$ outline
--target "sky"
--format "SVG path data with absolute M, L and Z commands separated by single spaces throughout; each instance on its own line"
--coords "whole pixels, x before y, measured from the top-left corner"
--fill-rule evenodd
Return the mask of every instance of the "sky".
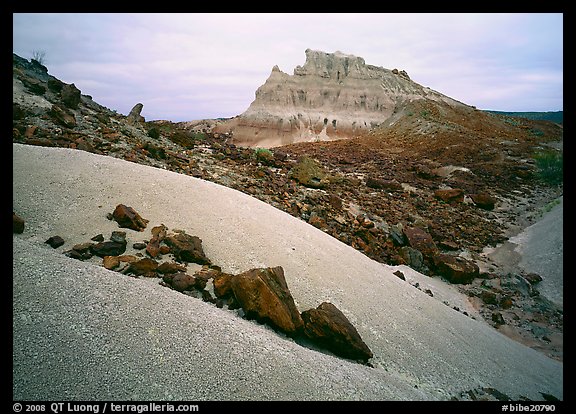
M 274 65 L 290 75 L 297 66 L 304 66 L 307 48 L 330 53 L 338 51 L 364 58 L 366 64 L 392 69 L 405 70 L 414 82 L 480 109 L 507 111 L 563 111 L 563 13 L 557 13 L 296 13 L 135 13 L 13 13 L 13 53 L 30 60 L 36 52 L 42 52 L 48 73 L 67 83 L 73 83 L 86 95 L 105 107 L 127 115 L 136 103 L 143 103 L 142 115 L 149 121 L 163 119 L 173 122 L 232 117 L 244 112 L 255 98 L 255 91 L 266 81 Z

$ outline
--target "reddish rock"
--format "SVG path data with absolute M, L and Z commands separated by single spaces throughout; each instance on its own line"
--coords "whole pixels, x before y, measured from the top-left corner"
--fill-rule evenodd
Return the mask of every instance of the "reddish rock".
M 225 298 L 230 297 L 233 293 L 232 288 L 231 279 L 233 275 L 225 273 L 221 273 L 213 278 L 213 285 L 214 293 L 217 298 Z
M 282 267 L 252 269 L 231 278 L 231 284 L 234 295 L 248 319 L 255 319 L 260 322 L 268 324 L 289 335 L 296 335 L 303 326 L 303 321 L 287 285 Z
M 162 280 L 168 285 L 175 290 L 181 292 L 185 291 L 189 291 L 195 288 L 196 282 L 195 278 L 183 272 L 177 272 L 179 273 L 165 274 Z
M 368 177 L 366 181 L 366 185 L 371 188 L 377 189 L 381 189 L 389 191 L 402 191 L 403 189 L 401 184 L 396 180 L 386 180 L 372 177 Z
M 434 259 L 434 263 L 438 272 L 452 283 L 459 284 L 468 284 L 475 278 L 479 276 L 479 268 L 474 262 L 467 260 L 461 257 L 447 254 L 438 254 Z
M 418 227 L 405 226 L 403 229 L 403 232 L 406 237 L 410 246 L 420 251 L 424 257 L 430 258 L 433 257 L 439 253 L 439 249 L 434 242 L 431 235 L 429 233 Z
M 103 259 L 103 265 L 106 269 L 111 270 L 115 269 L 120 265 L 120 261 L 119 256 L 104 256 Z
M 161 225 L 153 227 L 151 231 L 153 236 L 146 246 L 146 251 L 152 258 L 157 257 L 160 253 L 160 244 L 166 236 L 167 228 L 165 225 L 161 224 Z
M 461 189 L 439 189 L 434 191 L 434 196 L 439 199 L 445 202 L 450 203 L 459 203 L 463 202 L 464 198 L 464 191 Z
M 366 362 L 374 356 L 372 352 L 362 339 L 356 329 L 339 309 L 334 305 L 328 302 L 324 302 L 315 309 L 312 309 L 302 312 L 302 318 L 304 322 L 304 334 L 315 343 L 341 357 Z
M 189 235 L 183 232 L 165 237 L 164 241 L 170 248 L 175 257 L 178 261 L 195 263 L 203 265 L 206 264 L 210 264 L 210 260 L 205 255 L 202 246 L 202 240 L 198 237 Z
M 174 262 L 163 262 L 158 266 L 156 270 L 158 273 L 165 274 L 175 273 L 180 272 L 185 272 L 187 268 Z
M 117 206 L 112 214 L 114 220 L 118 223 L 120 228 L 129 228 L 133 230 L 139 231 L 143 231 L 146 227 L 149 221 L 143 218 L 131 207 L 121 204 L 117 205 Z
M 67 128 L 73 128 L 77 125 L 74 115 L 70 113 L 65 109 L 57 105 L 52 105 L 51 109 L 49 114 L 56 123 Z
M 492 196 L 485 192 L 480 192 L 482 193 L 474 194 L 470 194 L 470 197 L 475 204 L 477 206 L 483 209 L 489 210 L 493 210 L 497 201 L 496 198 L 492 197 Z
M 53 236 L 48 239 L 45 243 L 49 244 L 52 248 L 57 248 L 63 245 L 65 242 L 62 237 L 58 236 Z
M 25 226 L 25 221 L 15 213 L 13 211 L 13 233 L 17 233 L 19 234 L 23 233 Z
M 139 276 L 141 275 L 149 277 L 156 277 L 156 271 L 158 267 L 158 263 L 154 260 L 150 258 L 144 258 L 137 261 L 131 263 L 126 272 Z
M 94 244 L 90 244 L 90 249 L 91 253 L 100 257 L 109 256 L 115 256 L 123 254 L 126 250 L 126 243 L 121 243 L 113 241 L 107 241 Z M 75 247 L 73 250 L 77 250 Z

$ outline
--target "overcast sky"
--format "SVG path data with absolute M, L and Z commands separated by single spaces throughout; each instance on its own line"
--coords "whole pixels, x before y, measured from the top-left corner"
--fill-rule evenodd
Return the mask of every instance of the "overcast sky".
M 96 102 L 126 115 L 138 101 L 144 105 L 142 115 L 148 120 L 186 121 L 199 119 L 236 116 L 245 111 L 254 99 L 256 89 L 266 81 L 274 65 L 292 75 L 295 67 L 304 65 L 306 48 L 332 53 L 336 51 L 362 57 L 367 64 L 393 69 L 406 70 L 413 81 L 480 109 L 508 111 L 563 111 L 563 17 L 561 13 L 489 14 L 414 14 L 300 13 L 196 14 L 117 14 L 67 13 L 45 14 L 15 13 L 13 17 L 13 52 L 29 60 L 35 51 L 45 52 L 45 63 L 50 74 L 67 83 L 74 83 L 84 94 L 91 95 Z

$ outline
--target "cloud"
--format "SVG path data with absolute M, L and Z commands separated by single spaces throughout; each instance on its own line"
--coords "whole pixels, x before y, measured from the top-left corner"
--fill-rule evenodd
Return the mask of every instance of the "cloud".
M 13 51 L 23 57 L 30 58 L 32 50 L 45 50 L 48 72 L 66 82 L 74 83 L 86 94 L 92 95 L 97 102 L 126 114 L 136 102 L 144 102 L 143 114 L 149 119 L 187 120 L 220 116 L 225 117 L 241 114 L 253 100 L 256 89 L 265 82 L 274 64 L 291 75 L 296 66 L 305 64 L 305 48 L 334 52 L 338 51 L 363 57 L 367 64 L 406 70 L 413 80 L 461 101 L 487 109 L 513 108 L 530 105 L 534 108 L 562 109 L 563 14 L 455 14 L 303 13 L 125 14 L 71 14 L 56 13 L 52 14 L 13 14 Z

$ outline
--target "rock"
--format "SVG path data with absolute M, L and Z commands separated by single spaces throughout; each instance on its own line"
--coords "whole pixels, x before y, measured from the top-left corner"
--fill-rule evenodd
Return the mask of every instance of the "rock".
M 66 107 L 73 109 L 77 109 L 79 104 L 81 100 L 81 91 L 73 84 L 65 84 L 62 86 L 61 93 L 62 102 L 64 103 Z
M 158 266 L 156 270 L 158 273 L 165 274 L 175 273 L 180 272 L 184 272 L 186 271 L 186 267 L 180 265 L 174 262 L 163 262 Z
M 195 288 L 196 283 L 196 279 L 194 277 L 187 274 L 183 272 L 177 272 L 179 273 L 167 274 L 163 276 L 163 281 L 170 285 L 173 289 L 180 292 L 189 291 Z
M 524 276 L 524 280 L 525 279 L 532 285 L 534 285 L 542 281 L 543 280 L 541 276 L 536 273 L 529 273 Z
M 405 246 L 400 249 L 400 253 L 402 257 L 405 261 L 407 265 L 416 270 L 422 273 L 429 271 L 424 263 L 424 259 L 422 254 L 419 250 L 406 246 Z
M 119 256 L 105 256 L 103 257 L 103 261 L 102 263 L 105 268 L 109 270 L 112 270 L 116 268 L 120 265 L 120 261 Z
M 104 241 L 106 242 L 101 242 L 90 246 L 90 250 L 93 254 L 103 258 L 105 256 L 117 256 L 123 254 L 126 250 L 126 243 L 120 243 L 112 241 Z
M 158 267 L 158 263 L 154 260 L 150 258 L 143 258 L 139 260 L 131 263 L 125 273 L 133 274 L 137 276 L 156 277 L 156 271 Z
M 225 273 L 221 273 L 213 278 L 213 286 L 214 294 L 217 296 L 215 297 L 224 299 L 230 297 L 233 293 L 231 280 L 233 275 Z
M 493 210 L 497 201 L 494 197 L 485 192 L 474 194 L 470 194 L 470 197 L 477 207 L 488 210 Z
M 25 226 L 25 221 L 15 213 L 13 211 L 13 233 L 15 233 L 19 234 L 23 233 Z
M 141 103 L 137 103 L 131 110 L 129 114 L 126 119 L 126 121 L 130 124 L 134 125 L 140 123 L 144 123 L 146 119 L 142 116 L 140 114 L 143 108 L 143 104 Z
M 303 156 L 298 161 L 296 165 L 291 169 L 290 176 L 303 185 L 312 188 L 324 188 L 329 181 L 327 173 L 321 164 L 317 161 L 307 156 Z
M 489 304 L 494 304 L 494 305 L 498 303 L 498 297 L 496 293 L 489 290 L 482 290 L 480 297 L 484 303 Z
M 231 278 L 231 286 L 235 297 L 248 319 L 255 319 L 260 322 L 269 324 L 290 336 L 297 334 L 303 328 L 303 321 L 291 295 L 285 280 L 283 268 L 279 267 L 252 269 Z
M 49 244 L 52 248 L 57 248 L 63 245 L 65 242 L 63 238 L 59 236 L 53 236 L 48 239 L 45 243 Z
M 98 235 L 92 237 L 90 240 L 97 242 L 100 242 L 104 241 L 104 238 L 102 234 L 98 234 Z
M 438 254 L 439 250 L 433 240 L 431 235 L 427 232 L 419 227 L 414 227 L 406 226 L 403 228 L 403 232 L 406 237 L 410 246 L 420 251 L 425 258 L 431 258 Z
M 157 257 L 160 253 L 160 244 L 166 236 L 168 228 L 162 224 L 154 227 L 151 231 L 153 236 L 146 246 L 146 252 L 152 257 Z
M 54 104 L 49 112 L 49 114 L 54 121 L 56 123 L 67 128 L 74 128 L 77 124 L 76 119 L 73 114 L 72 114 L 67 110 L 58 105 Z
M 164 241 L 170 248 L 176 260 L 183 262 L 190 262 L 203 265 L 207 264 L 211 264 L 209 259 L 206 257 L 202 247 L 202 240 L 198 237 L 189 235 L 183 232 L 165 237 Z
M 461 257 L 442 253 L 434 257 L 434 264 L 438 272 L 452 283 L 457 284 L 468 284 L 479 275 L 479 267 L 473 262 Z
M 396 180 L 386 180 L 372 177 L 368 177 L 366 181 L 366 185 L 371 188 L 377 189 L 381 189 L 389 191 L 403 191 L 403 187 L 402 187 L 401 183 Z
M 460 203 L 464 201 L 464 191 L 461 189 L 439 189 L 434 191 L 434 196 L 439 199 L 445 202 L 450 203 Z
M 331 303 L 327 302 L 323 302 L 316 309 L 312 309 L 302 312 L 302 318 L 304 322 L 304 334 L 315 343 L 339 356 L 354 360 L 359 360 L 366 362 L 373 357 L 373 353 L 362 339 L 356 329 L 339 309 Z
M 405 282 L 406 279 L 402 271 L 398 270 L 392 273 L 402 280 L 404 280 Z
M 131 207 L 122 204 L 118 204 L 112 214 L 113 218 L 119 225 L 119 227 L 126 228 L 138 231 L 143 231 L 146 227 L 149 221 L 143 218 Z
M 117 243 L 121 243 L 126 244 L 126 232 L 122 231 L 112 231 L 110 238 L 110 240 Z
M 131 246 L 136 250 L 141 250 L 146 249 L 147 245 L 146 243 L 140 242 L 136 242 Z

